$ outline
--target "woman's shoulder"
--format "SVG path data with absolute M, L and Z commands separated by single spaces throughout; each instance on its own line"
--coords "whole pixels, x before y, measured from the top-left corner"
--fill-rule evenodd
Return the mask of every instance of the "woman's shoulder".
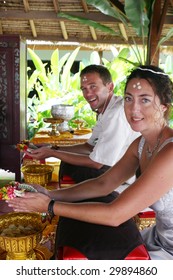
M 173 143 L 173 137 L 170 137 L 168 138 L 163 142 L 158 150 L 158 152 L 168 144 L 171 143 Z

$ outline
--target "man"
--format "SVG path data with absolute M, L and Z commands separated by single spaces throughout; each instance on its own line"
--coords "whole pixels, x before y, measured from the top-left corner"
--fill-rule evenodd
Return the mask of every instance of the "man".
M 90 105 L 91 109 L 96 112 L 98 115 L 97 123 L 93 129 L 91 137 L 87 141 L 86 143 L 76 145 L 60 147 L 55 150 L 45 147 L 34 150 L 32 152 L 32 157 L 36 159 L 41 159 L 49 157 L 55 157 L 61 160 L 60 172 L 59 176 L 60 180 L 64 174 L 69 176 L 77 183 L 78 183 L 87 179 L 97 177 L 101 175 L 117 162 L 122 156 L 131 142 L 139 136 L 139 133 L 134 132 L 130 127 L 125 116 L 123 102 L 123 98 L 115 95 L 113 91 L 114 87 L 110 72 L 103 65 L 89 65 L 82 70 L 80 75 L 81 81 L 81 88 L 84 97 Z

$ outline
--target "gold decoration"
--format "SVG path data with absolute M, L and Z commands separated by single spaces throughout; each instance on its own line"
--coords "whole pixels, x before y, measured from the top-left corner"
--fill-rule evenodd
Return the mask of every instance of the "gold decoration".
M 41 215 L 37 213 L 9 213 L 0 216 L 0 246 L 1 250 L 3 250 L 7 252 L 6 257 L 7 260 L 34 260 L 36 259 L 36 255 L 34 250 L 37 246 L 41 240 L 42 236 L 42 232 L 45 226 L 46 225 L 42 223 L 41 219 Z M 10 225 L 21 226 L 27 227 L 28 226 L 33 225 L 35 229 L 35 231 L 33 234 L 15 237 L 3 236 L 2 237 L 1 233 L 5 228 L 9 228 Z
M 153 226 L 156 222 L 155 217 L 148 217 L 142 218 L 137 215 L 134 217 L 134 219 L 136 224 L 139 230 L 142 230 L 149 227 Z
M 30 164 L 26 165 L 21 168 L 21 172 L 23 173 L 24 177 L 25 184 L 26 183 L 34 184 L 38 184 L 44 186 L 45 186 L 51 181 L 53 169 L 54 169 L 52 166 L 44 164 L 33 164 L 29 165 Z

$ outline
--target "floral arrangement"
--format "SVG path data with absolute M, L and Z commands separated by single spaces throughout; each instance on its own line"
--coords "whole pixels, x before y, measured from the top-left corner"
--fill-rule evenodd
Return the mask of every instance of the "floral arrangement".
M 28 140 L 24 140 L 22 141 L 16 145 L 17 150 L 22 151 L 20 152 L 24 152 L 28 149 L 29 141 Z
M 36 192 L 36 191 L 33 187 L 26 184 L 19 184 L 21 183 L 14 181 L 12 181 L 10 182 L 4 186 L 0 188 L 0 200 L 6 200 L 11 199 L 18 196 L 21 196 L 24 191 L 29 191 Z

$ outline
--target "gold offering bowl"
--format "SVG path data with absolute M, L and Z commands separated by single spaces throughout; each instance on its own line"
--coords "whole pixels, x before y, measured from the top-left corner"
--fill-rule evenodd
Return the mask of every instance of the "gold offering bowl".
M 64 119 L 60 118 L 55 118 L 57 119 L 53 118 L 44 118 L 43 121 L 47 123 L 51 123 L 51 127 L 52 127 L 51 131 L 49 133 L 50 136 L 56 136 L 60 135 L 59 131 L 57 129 L 57 125 L 63 123 L 64 121 Z
M 74 122 L 77 126 L 78 131 L 79 130 L 82 129 L 83 125 L 84 125 L 85 121 L 81 119 L 75 119 L 74 121 L 73 119 L 73 124 Z
M 0 216 L 0 245 L 1 249 L 7 252 L 6 257 L 7 260 L 36 260 L 36 255 L 34 250 L 37 246 L 41 240 L 42 236 L 42 232 L 45 227 L 41 220 L 41 215 L 37 213 L 19 213 L 11 213 L 5 214 Z
M 33 164 L 29 165 L 26 165 L 21 168 L 21 172 L 23 173 L 24 177 L 25 184 L 26 183 L 34 184 L 38 184 L 44 186 L 45 186 L 50 182 L 52 177 L 52 173 L 54 169 L 52 166 L 44 164 Z

